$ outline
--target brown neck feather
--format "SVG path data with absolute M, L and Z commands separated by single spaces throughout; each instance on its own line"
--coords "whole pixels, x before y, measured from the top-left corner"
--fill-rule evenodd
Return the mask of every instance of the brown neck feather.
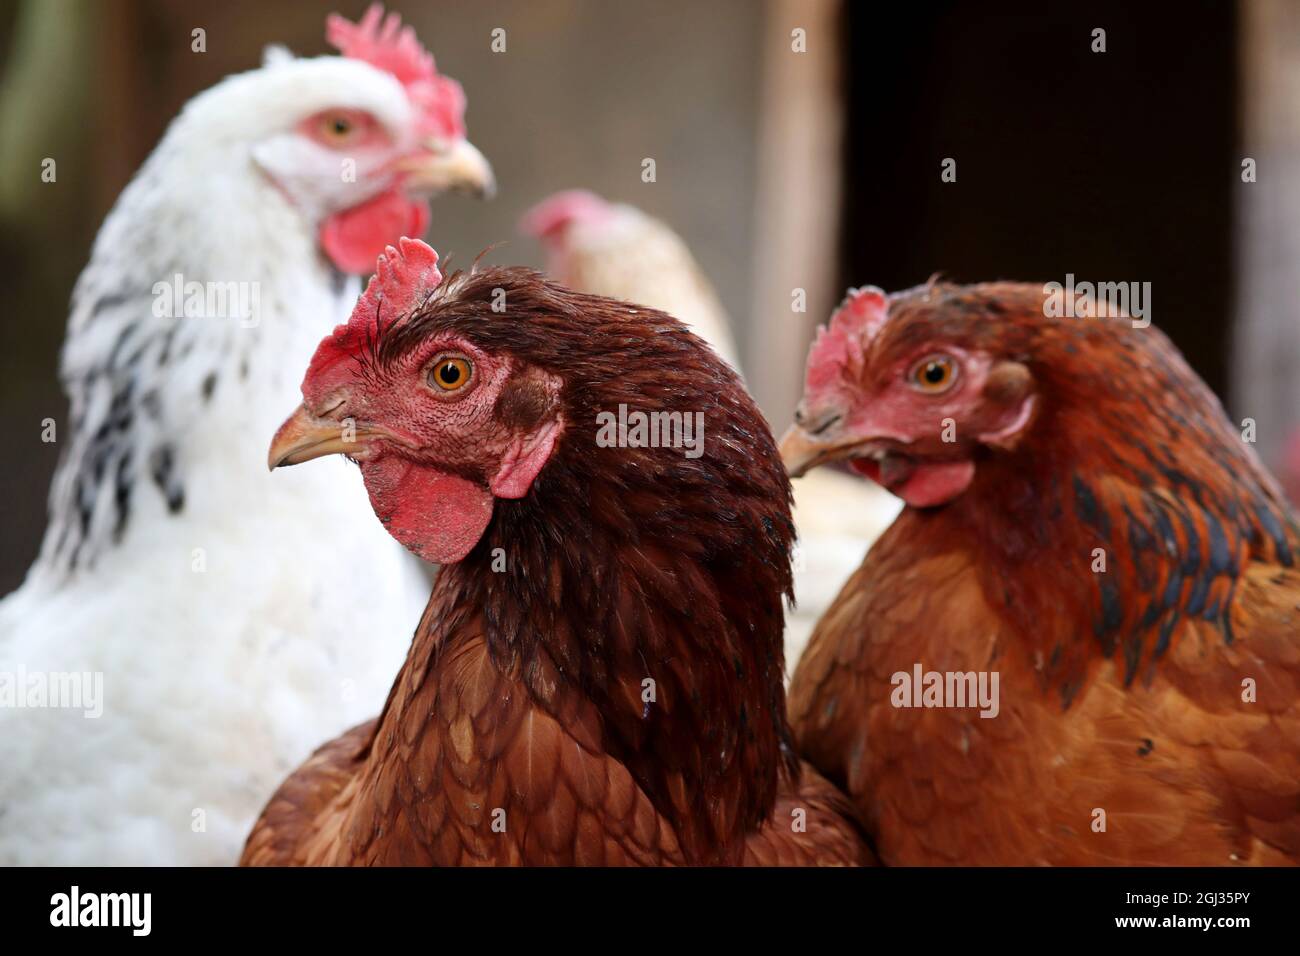
M 1207 621 L 1232 642 L 1231 609 L 1238 579 L 1250 560 L 1289 566 L 1300 560 L 1300 528 L 1278 489 L 1215 398 L 1156 329 L 1124 331 L 1081 324 L 1071 328 L 1043 330 L 1034 343 L 1033 370 L 1043 398 L 1042 412 L 1015 452 L 989 452 L 979 464 L 972 488 L 950 506 L 914 516 L 918 535 L 932 547 L 962 546 L 977 555 L 987 597 L 1013 625 L 1067 708 L 1086 678 L 1090 659 L 1120 655 L 1126 684 L 1140 675 L 1146 680 L 1191 619 Z M 1088 621 L 1087 632 L 1062 631 L 1061 621 Z

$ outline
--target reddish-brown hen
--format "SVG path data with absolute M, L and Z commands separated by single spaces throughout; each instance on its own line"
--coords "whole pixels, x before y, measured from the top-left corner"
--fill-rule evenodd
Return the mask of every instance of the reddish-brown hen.
M 887 297 L 874 288 L 853 292 L 812 347 L 805 396 L 781 450 L 793 474 L 838 458 L 897 493 L 909 504 L 820 622 L 790 687 L 791 720 L 801 754 L 854 798 L 886 864 L 1274 864 L 1300 861 L 1300 530 L 1274 483 L 1208 390 L 1161 332 L 1124 318 L 1049 318 L 1041 285 L 932 285 Z M 985 691 L 988 705 L 973 703 L 982 675 Z
M 677 321 L 659 312 L 565 290 L 524 269 L 486 269 L 441 280 L 432 249 L 404 239 L 400 253 L 390 249 L 350 321 L 322 343 L 303 382 L 304 404 L 275 437 L 270 463 L 293 464 L 336 451 L 358 461 L 376 513 L 397 540 L 443 567 L 383 714 L 322 748 L 280 788 L 247 841 L 245 864 L 469 864 L 858 863 L 870 859 L 847 800 L 809 767 L 801 769 L 790 745 L 782 680 L 782 596 L 791 589 L 789 485 L 766 425 L 735 374 Z M 664 424 L 658 442 L 636 428 L 600 427 L 622 411 L 674 413 L 677 431 Z

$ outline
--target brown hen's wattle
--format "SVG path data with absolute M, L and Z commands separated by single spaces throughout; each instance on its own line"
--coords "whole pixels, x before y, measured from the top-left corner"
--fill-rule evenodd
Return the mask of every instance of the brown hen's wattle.
M 885 864 L 1276 864 L 1300 861 L 1300 529 L 1277 487 L 1214 398 L 1162 333 L 1121 318 L 1047 318 L 1041 285 L 934 285 L 889 297 L 887 321 L 860 344 L 863 361 L 846 373 L 850 386 L 870 391 L 891 361 L 929 348 L 1012 363 L 1037 396 L 1032 421 L 1009 447 L 970 447 L 976 475 L 967 490 L 940 507 L 906 508 L 822 618 L 789 688 L 791 720 L 800 754 L 853 796 Z M 998 672 L 1001 712 L 987 719 L 970 707 L 894 707 L 892 677 L 917 665 L 938 672 Z
M 783 691 L 782 600 L 791 585 L 789 484 L 766 424 L 735 373 L 668 315 L 562 289 L 526 269 L 487 269 L 446 279 L 410 313 L 376 326 L 373 338 L 358 335 L 358 388 L 388 388 L 384 369 L 432 336 L 453 333 L 485 353 L 559 380 L 560 440 L 525 496 L 497 499 L 483 536 L 464 559 L 442 568 L 403 669 L 378 720 L 324 746 L 280 787 L 248 840 L 244 864 L 850 864 L 871 862 L 851 804 L 811 768 L 801 769 L 791 746 Z M 620 407 L 704 413 L 704 455 L 688 458 L 680 448 L 600 447 L 596 416 Z M 492 425 L 527 429 L 556 410 L 531 371 L 501 393 Z M 484 484 L 486 476 L 460 469 L 465 481 Z

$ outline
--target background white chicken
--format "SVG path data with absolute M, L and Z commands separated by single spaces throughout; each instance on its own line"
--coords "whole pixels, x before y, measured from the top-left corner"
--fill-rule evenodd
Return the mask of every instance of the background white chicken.
M 347 316 L 357 296 L 355 273 L 369 272 L 383 244 L 425 231 L 428 195 L 450 187 L 490 190 L 491 168 L 463 134 L 464 96 L 406 29 L 376 7 L 357 25 L 331 17 L 327 35 L 344 55 L 300 60 L 273 50 L 263 68 L 229 78 L 189 102 L 108 215 L 74 293 L 61 374 L 71 401 L 70 420 L 56 425 L 63 453 L 49 496 L 50 520 L 40 555 L 22 587 L 0 603 L 0 670 L 17 696 L 0 713 L 0 864 L 231 863 L 255 815 L 283 776 L 319 744 L 380 709 L 429 591 L 425 574 L 373 519 L 360 478 L 350 466 L 268 475 L 264 452 L 320 337 Z M 39 686 L 57 673 L 102 674 L 102 717 L 86 718 L 82 709 L 37 707 Z
M 588 191 L 572 190 L 555 194 L 533 208 L 521 221 L 521 231 L 541 239 L 546 250 L 548 271 L 560 282 L 573 288 L 661 309 L 688 324 L 743 374 L 727 316 L 710 284 L 681 238 L 662 222 L 629 205 L 610 203 Z M 785 644 L 787 668 L 792 671 L 816 624 L 850 574 L 858 568 L 870 544 L 890 525 L 903 506 L 897 499 L 868 481 L 828 469 L 817 470 L 794 482 L 794 517 L 799 537 L 794 563 L 797 606 L 787 616 Z M 790 360 L 802 362 L 802 354 Z
M 711 284 L 681 238 L 667 226 L 631 205 L 610 203 L 588 190 L 569 190 L 555 194 L 529 211 L 520 223 L 520 231 L 542 240 L 548 254 L 548 270 L 562 283 L 574 289 L 653 307 L 675 316 L 693 329 L 738 371 L 741 366 L 728 318 Z

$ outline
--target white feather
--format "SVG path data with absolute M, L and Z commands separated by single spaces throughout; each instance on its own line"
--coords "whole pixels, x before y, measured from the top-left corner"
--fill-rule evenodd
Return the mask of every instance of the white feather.
M 578 219 L 568 226 L 563 238 L 563 253 L 551 264 L 558 280 L 574 289 L 659 309 L 682 321 L 713 346 L 721 357 L 739 370 L 739 356 L 727 316 L 712 287 L 681 238 L 664 223 L 628 204 L 609 204 L 607 215 L 595 220 Z
M 77 710 L 0 708 L 0 864 L 227 864 L 235 861 L 251 823 L 280 781 L 318 745 L 379 712 L 430 589 L 423 570 L 384 531 L 371 510 L 357 469 L 342 459 L 268 473 L 265 456 L 274 429 L 301 401 L 298 385 L 315 345 L 351 310 L 357 283 L 337 281 L 318 251 L 312 210 L 255 160 L 256 148 L 314 111 L 332 104 L 366 109 L 401 129 L 411 108 L 395 79 L 362 63 L 335 58 L 290 61 L 275 56 L 272 66 L 228 79 L 190 102 L 109 214 L 75 292 L 62 368 L 75 422 L 51 495 L 51 523 L 41 555 L 21 589 L 0 602 L 0 676 L 7 671 L 102 673 L 104 715 L 90 720 Z M 256 325 L 212 317 L 159 318 L 152 313 L 154 285 L 178 274 L 195 281 L 256 283 L 261 305 Z M 97 454 L 130 479 L 128 520 L 116 542 L 115 477 L 85 492 Z M 133 418 L 119 445 L 95 439 L 96 423 L 112 424 L 114 399 L 126 394 Z M 171 477 L 183 490 L 183 507 L 171 514 L 163 484 L 154 478 L 162 447 L 172 448 Z M 77 502 L 93 505 L 85 535 Z M 75 568 L 68 542 L 80 542 Z

